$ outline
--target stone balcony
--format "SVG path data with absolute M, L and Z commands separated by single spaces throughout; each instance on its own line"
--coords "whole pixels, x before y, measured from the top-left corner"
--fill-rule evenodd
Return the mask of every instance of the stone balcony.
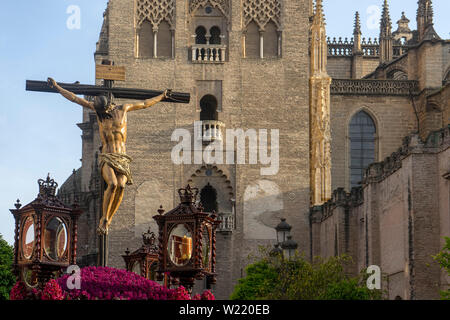
M 202 128 L 200 132 L 201 135 L 197 138 L 203 142 L 207 143 L 215 141 L 221 141 L 223 140 L 223 136 L 222 131 L 225 127 L 225 125 L 223 122 L 215 120 L 202 120 Z
M 226 45 L 213 45 L 201 44 L 197 44 L 192 46 L 191 51 L 192 49 L 192 63 L 201 63 L 218 64 L 226 62 Z
M 218 215 L 219 219 L 221 222 L 217 230 L 218 232 L 225 233 L 231 233 L 234 229 L 234 217 L 232 213 L 219 213 Z

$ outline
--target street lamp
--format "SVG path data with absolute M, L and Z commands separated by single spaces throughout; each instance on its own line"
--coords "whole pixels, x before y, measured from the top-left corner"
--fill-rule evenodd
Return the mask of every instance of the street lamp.
M 290 235 L 290 231 L 292 227 L 287 223 L 285 218 L 281 218 L 281 222 L 275 227 L 277 235 L 277 242 L 280 244 L 287 240 L 288 236 Z
M 282 243 L 281 245 L 283 252 L 284 257 L 290 259 L 295 256 L 295 253 L 298 247 L 298 245 L 293 239 L 292 241 L 292 236 L 288 235 L 287 240 Z

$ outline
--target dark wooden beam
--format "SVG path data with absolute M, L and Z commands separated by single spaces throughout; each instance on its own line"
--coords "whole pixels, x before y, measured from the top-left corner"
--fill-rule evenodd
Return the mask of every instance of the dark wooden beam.
M 77 84 L 57 83 L 63 88 L 78 95 L 96 96 L 103 95 L 107 95 L 109 92 L 113 94 L 115 98 L 138 100 L 146 100 L 161 95 L 163 91 L 148 90 L 142 89 L 120 88 L 109 88 L 101 86 Z M 60 93 L 54 88 L 49 87 L 47 81 L 26 80 L 26 90 L 31 91 L 55 93 Z M 190 103 L 190 93 L 171 92 L 171 97 L 162 100 L 166 102 L 181 103 Z

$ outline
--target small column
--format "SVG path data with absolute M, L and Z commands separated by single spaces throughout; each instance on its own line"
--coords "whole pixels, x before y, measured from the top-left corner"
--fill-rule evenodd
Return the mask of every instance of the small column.
M 244 30 L 242 36 L 242 45 L 243 51 L 242 49 L 243 58 L 246 58 L 246 36 L 247 30 Z
M 136 33 L 135 31 L 136 36 L 135 37 L 136 41 L 135 50 L 135 58 L 139 58 L 140 54 L 139 50 L 140 42 L 140 28 L 136 28 Z
M 277 32 L 278 36 L 278 58 L 280 58 L 282 53 L 282 31 L 279 31 Z
M 153 58 L 157 58 L 157 34 L 158 30 L 157 28 L 153 28 L 153 42 L 154 40 L 153 47 Z
M 175 57 L 175 30 L 173 29 L 171 29 L 171 54 L 173 60 Z
M 262 30 L 260 30 L 260 58 L 263 59 L 264 57 L 264 35 L 263 37 L 264 31 Z

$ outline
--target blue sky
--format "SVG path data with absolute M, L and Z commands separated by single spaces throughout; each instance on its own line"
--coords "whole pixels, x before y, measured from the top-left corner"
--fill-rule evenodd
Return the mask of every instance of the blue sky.
M 0 185 L 0 232 L 8 242 L 13 243 L 14 231 L 14 221 L 9 211 L 18 197 L 24 205 L 36 197 L 38 190 L 37 179 L 46 177 L 49 172 L 58 183 L 62 184 L 75 168 L 80 167 L 81 149 L 81 131 L 75 124 L 81 122 L 81 109 L 55 94 L 25 92 L 25 80 L 45 80 L 49 75 L 62 82 L 71 82 L 94 83 L 94 73 L 95 69 L 93 55 L 102 23 L 102 16 L 107 0 L 15 0 L 0 2 L 0 91 L 0 127 L 2 131 L 0 138 L 0 176 L 4 179 Z M 379 11 L 382 0 L 324 0 L 328 34 L 332 37 L 352 37 L 354 12 L 360 11 L 362 27 L 364 37 L 377 37 L 379 32 L 377 27 L 378 17 L 376 7 Z M 395 28 L 403 10 L 411 21 L 410 27 L 415 30 L 416 0 L 390 0 L 391 16 Z M 449 38 L 450 22 L 443 14 L 450 12 L 450 0 L 434 0 L 436 30 L 441 37 Z M 80 9 L 80 28 L 68 28 L 67 21 L 75 12 L 66 13 L 73 4 Z

